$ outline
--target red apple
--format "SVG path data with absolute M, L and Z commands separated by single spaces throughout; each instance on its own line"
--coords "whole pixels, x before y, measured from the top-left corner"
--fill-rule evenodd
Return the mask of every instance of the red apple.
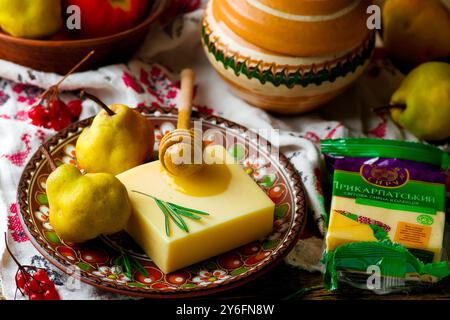
M 139 24 L 148 13 L 148 9 L 152 0 L 66 0 L 66 6 L 75 5 L 80 8 L 81 16 L 81 30 L 74 30 L 78 37 L 85 38 L 93 38 L 102 37 L 119 33 L 132 28 Z

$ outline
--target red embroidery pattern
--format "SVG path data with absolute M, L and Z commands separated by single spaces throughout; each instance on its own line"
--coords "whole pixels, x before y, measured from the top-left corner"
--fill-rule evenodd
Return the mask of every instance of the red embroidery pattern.
M 381 120 L 377 127 L 369 131 L 369 135 L 370 134 L 378 138 L 383 138 L 386 136 L 388 119 L 387 119 L 386 115 L 382 114 L 380 114 L 379 117 Z
M 21 103 L 25 103 L 30 106 L 36 103 L 36 99 L 43 91 L 43 90 L 35 86 L 22 83 L 16 83 L 12 85 L 12 91 L 17 94 L 17 101 Z
M 326 136 L 325 139 L 329 139 L 333 138 L 333 137 L 336 133 L 339 128 L 343 127 L 343 124 L 341 123 L 340 122 L 337 126 L 330 131 L 329 132 Z
M 10 98 L 9 95 L 8 96 L 5 92 L 1 91 L 0 92 L 0 106 L 4 105 L 9 99 Z
M 177 94 L 177 91 L 173 90 L 169 90 L 167 94 L 167 97 L 168 99 L 172 99 L 176 98 Z
M 212 115 L 213 113 L 213 109 L 206 106 L 194 105 L 193 106 L 199 113 L 207 115 Z
M 28 112 L 24 110 L 20 110 L 16 113 L 15 118 L 16 120 L 21 121 L 27 121 L 29 119 L 28 114 Z
M 27 133 L 21 136 L 21 141 L 23 142 L 24 146 L 24 150 L 22 150 L 12 154 L 6 154 L 2 156 L 9 160 L 12 164 L 16 166 L 21 167 L 24 165 L 26 160 L 28 156 L 31 151 L 31 135 Z M 34 136 L 38 138 L 40 142 L 44 142 L 45 138 L 45 133 L 41 130 L 37 130 L 34 134 Z
M 315 168 L 314 171 L 315 183 L 315 187 L 316 191 L 319 195 L 323 196 L 323 191 L 321 186 L 321 182 L 322 176 L 320 168 Z
M 175 83 L 174 85 L 167 75 L 157 66 L 153 66 L 149 71 L 141 68 L 138 79 L 129 73 L 124 72 L 122 79 L 126 87 L 130 88 L 137 93 L 140 94 L 147 92 L 153 96 L 157 101 L 157 103 L 167 106 L 173 107 L 177 104 L 173 100 L 177 98 L 179 89 Z
M 14 241 L 19 242 L 19 243 L 28 241 L 29 239 L 25 232 L 24 231 L 19 219 L 18 214 L 17 205 L 16 203 L 12 203 L 9 208 L 8 223 L 8 230 L 10 231 L 12 238 L 13 236 Z
M 129 73 L 125 72 L 123 73 L 122 79 L 126 87 L 130 88 L 136 92 L 136 93 L 141 94 L 145 92 L 141 85 L 139 83 L 134 76 Z
M 24 165 L 27 158 L 31 150 L 30 142 L 31 140 L 31 135 L 29 134 L 26 134 L 22 135 L 21 140 L 24 144 L 25 145 L 25 149 L 21 151 L 14 153 L 10 155 L 4 155 L 5 159 L 6 158 L 14 165 L 21 167 Z
M 36 137 L 42 142 L 46 141 L 45 140 L 45 134 L 42 130 L 38 129 L 35 134 Z
M 309 131 L 305 134 L 304 138 L 308 140 L 317 145 L 320 144 L 320 138 L 316 133 Z
M 140 81 L 145 85 L 149 86 L 149 79 L 148 81 L 149 76 L 148 72 L 143 69 L 141 69 L 140 72 Z
M 153 66 L 150 70 L 146 70 L 141 67 L 139 78 L 139 84 L 136 79 L 136 86 L 143 88 L 144 85 L 146 87 L 146 91 L 154 97 L 157 101 L 157 103 L 166 106 L 175 107 L 177 102 L 173 101 L 177 98 L 179 90 L 179 86 L 173 83 L 171 79 L 167 76 L 159 66 Z

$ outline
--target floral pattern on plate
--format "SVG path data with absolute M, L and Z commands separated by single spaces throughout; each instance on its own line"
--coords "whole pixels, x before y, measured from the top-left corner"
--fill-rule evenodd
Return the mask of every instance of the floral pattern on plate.
M 246 278 L 256 276 L 282 258 L 294 244 L 304 224 L 305 218 L 305 199 L 302 185 L 292 166 L 282 154 L 277 163 L 268 151 L 261 151 L 256 159 L 249 156 L 259 145 L 247 139 L 242 133 L 246 129 L 234 123 L 212 115 L 197 113 L 193 115 L 203 120 L 203 130 L 213 129 L 221 133 L 222 138 L 233 140 L 226 142 L 228 151 L 276 204 L 273 233 L 265 238 L 230 251 L 197 264 L 169 274 L 163 274 L 153 262 L 147 257 L 126 232 L 122 232 L 108 236 L 103 236 L 83 244 L 66 243 L 59 238 L 50 226 L 48 201 L 45 191 L 46 186 L 45 182 L 50 172 L 50 167 L 39 151 L 33 156 L 25 169 L 19 185 L 19 194 L 20 218 L 25 230 L 35 246 L 49 261 L 67 273 L 75 268 L 81 280 L 104 289 L 124 294 L 145 297 L 189 297 L 214 293 L 238 285 Z M 58 162 L 76 165 L 75 145 L 82 128 L 90 125 L 92 117 L 72 125 L 49 140 L 45 145 Z M 154 123 L 157 145 L 162 135 L 174 129 L 176 124 L 176 109 L 170 108 L 152 107 L 140 107 L 141 113 Z M 207 136 L 205 142 L 215 143 L 213 137 Z

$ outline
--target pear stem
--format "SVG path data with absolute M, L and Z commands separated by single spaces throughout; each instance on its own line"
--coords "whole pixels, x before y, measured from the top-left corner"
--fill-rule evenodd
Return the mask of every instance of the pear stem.
M 97 97 L 93 95 L 82 90 L 80 93 L 80 99 L 87 98 L 95 102 L 99 105 L 111 116 L 115 115 L 115 112 L 110 109 L 106 104 Z
M 55 171 L 57 168 L 57 166 L 54 160 L 51 156 L 47 149 L 43 146 L 40 147 L 42 153 L 43 153 L 45 157 L 49 163 L 52 171 Z
M 375 112 L 385 112 L 389 111 L 393 109 L 397 109 L 404 110 L 408 107 L 404 104 L 391 104 L 393 105 L 388 105 L 372 108 L 372 111 Z

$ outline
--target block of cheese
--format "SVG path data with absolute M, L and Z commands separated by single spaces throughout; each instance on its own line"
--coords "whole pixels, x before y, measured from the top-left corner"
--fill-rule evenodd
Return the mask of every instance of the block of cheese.
M 132 169 L 117 176 L 127 188 L 133 208 L 133 212 L 127 227 L 127 231 L 162 271 L 168 273 L 201 261 L 261 238 L 271 233 L 274 219 L 274 203 L 239 165 L 230 163 L 205 165 L 201 171 L 186 178 L 176 178 L 167 174 L 158 160 Z M 201 216 L 200 220 L 183 217 L 189 232 L 182 230 L 173 221 L 169 221 L 169 236 L 165 229 L 165 215 L 154 199 L 210 214 Z M 213 147 L 219 154 L 225 150 L 217 146 Z
M 377 241 L 371 226 L 377 226 L 384 229 L 392 241 L 402 244 L 415 253 L 422 252 L 422 255 L 428 252 L 432 254 L 430 260 L 439 262 L 441 255 L 445 223 L 445 212 L 439 211 L 432 215 L 409 211 L 381 208 L 376 206 L 357 202 L 362 202 L 351 198 L 334 196 L 332 201 L 328 232 L 326 238 L 327 250 L 331 251 L 341 245 L 352 242 L 373 241 Z M 427 221 L 421 221 L 422 218 Z

